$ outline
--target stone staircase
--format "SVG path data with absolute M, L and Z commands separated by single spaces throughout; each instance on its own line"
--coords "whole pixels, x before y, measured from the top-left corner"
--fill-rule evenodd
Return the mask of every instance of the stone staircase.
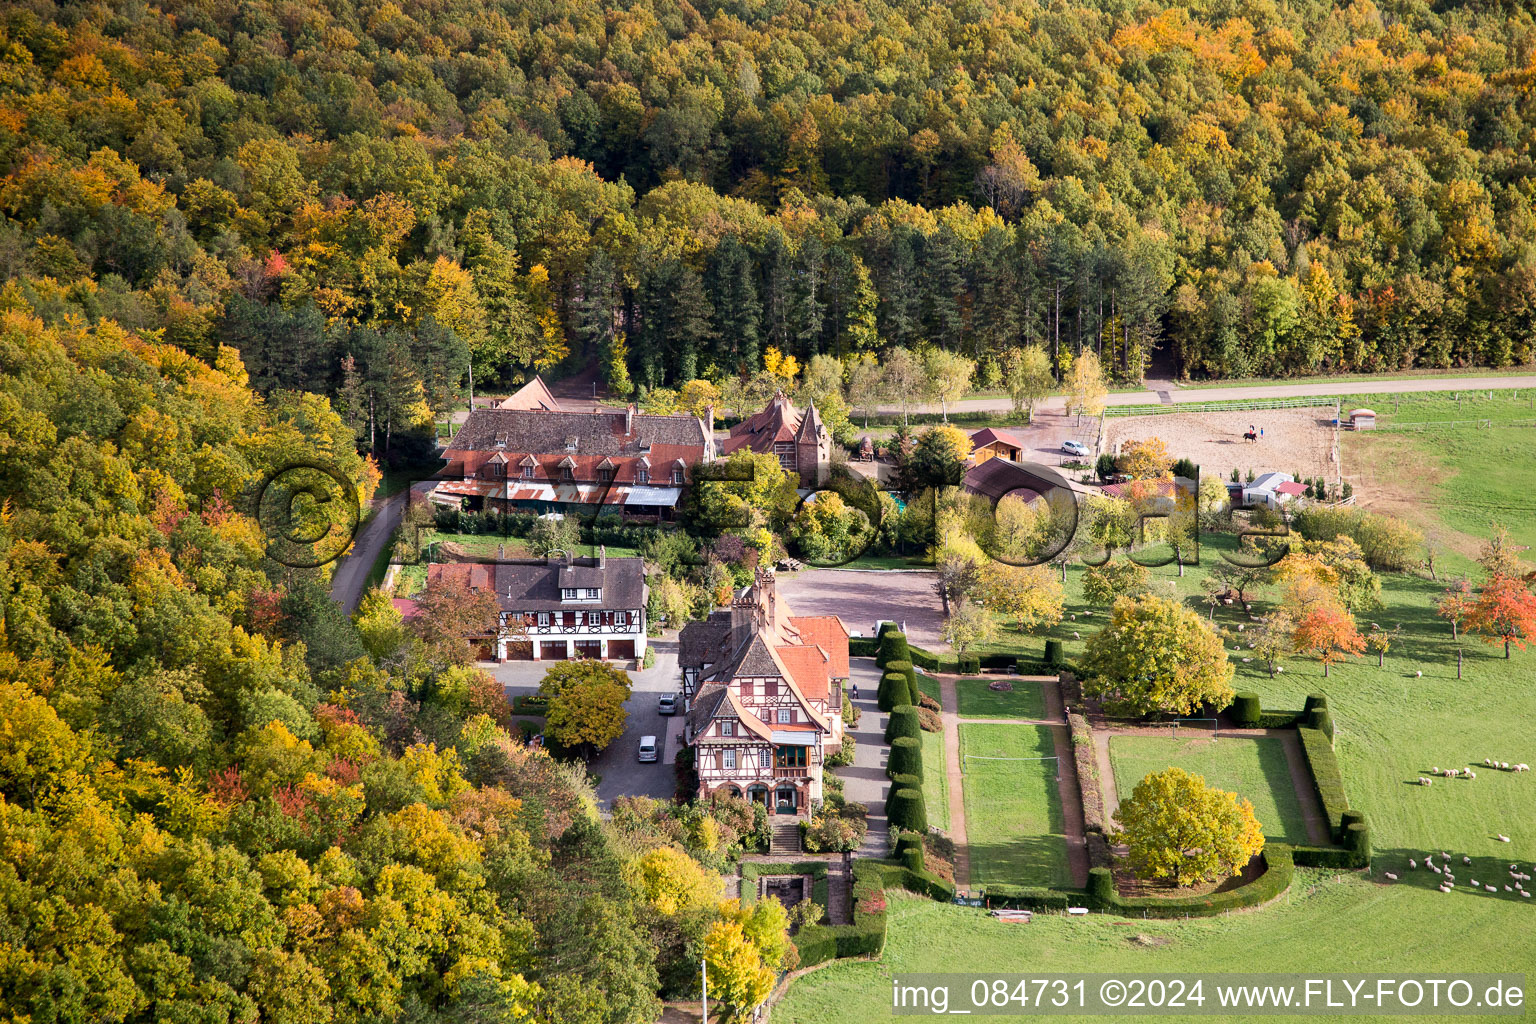
M 802 853 L 801 832 L 799 825 L 800 819 L 792 815 L 774 815 L 771 820 L 770 855 L 798 854 Z

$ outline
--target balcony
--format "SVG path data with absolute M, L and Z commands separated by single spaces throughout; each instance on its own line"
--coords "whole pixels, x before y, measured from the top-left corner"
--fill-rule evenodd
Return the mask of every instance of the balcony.
M 772 770 L 773 777 L 783 779 L 805 779 L 810 778 L 812 769 L 805 767 L 779 767 L 775 766 Z

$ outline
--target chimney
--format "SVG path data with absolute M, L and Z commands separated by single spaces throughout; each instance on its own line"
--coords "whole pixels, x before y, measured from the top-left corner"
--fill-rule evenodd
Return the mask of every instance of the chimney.
M 633 434 L 633 420 L 636 409 L 635 403 L 630 403 L 626 406 L 625 415 L 625 436 L 629 436 Z
M 606 554 L 606 545 L 599 545 L 598 562 L 598 568 L 605 568 Z

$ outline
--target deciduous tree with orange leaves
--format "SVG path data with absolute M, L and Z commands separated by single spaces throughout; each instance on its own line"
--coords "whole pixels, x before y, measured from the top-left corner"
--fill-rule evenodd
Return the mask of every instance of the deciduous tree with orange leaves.
M 1510 644 L 1525 650 L 1525 639 L 1536 637 L 1536 596 L 1522 579 L 1508 576 L 1494 576 L 1482 589 L 1466 618 L 1466 627 L 1469 631 L 1482 634 L 1486 643 L 1503 642 L 1506 659 L 1510 656 Z
M 1297 620 L 1293 635 L 1294 646 L 1297 651 L 1316 654 L 1323 663 L 1325 678 L 1329 673 L 1331 664 L 1349 655 L 1360 656 L 1367 646 L 1351 614 L 1341 605 L 1332 601 L 1320 601 L 1311 605 Z

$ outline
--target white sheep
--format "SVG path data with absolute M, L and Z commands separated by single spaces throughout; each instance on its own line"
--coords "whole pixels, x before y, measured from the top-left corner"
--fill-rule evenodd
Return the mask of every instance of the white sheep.
M 1522 890 L 1521 895 L 1526 898 L 1528 898 L 1531 896 L 1531 892 Z
M 1511 838 L 1502 834 L 1496 836 L 1498 841 L 1505 843 L 1511 842 Z
M 1240 624 L 1236 627 L 1240 632 L 1245 630 L 1245 624 Z
M 1434 775 L 1438 776 L 1442 773 L 1439 767 L 1432 767 L 1431 771 L 1433 776 Z
M 1470 856 L 1464 855 L 1462 859 L 1464 864 L 1469 865 L 1472 863 Z
M 1421 678 L 1423 673 L 1422 674 L 1422 670 L 1420 670 L 1415 672 L 1416 678 Z
M 1078 632 L 1074 631 L 1072 635 L 1074 639 L 1080 639 L 1080 635 Z
M 1415 859 L 1409 858 L 1408 862 L 1410 869 L 1417 869 L 1418 865 Z
M 1282 672 L 1282 674 L 1285 670 L 1283 666 L 1281 666 L 1277 668 L 1277 672 Z
M 1430 869 L 1436 873 L 1442 873 L 1442 868 L 1439 867 L 1432 864 L 1429 864 Z
M 1470 883 L 1474 888 L 1479 886 L 1480 883 L 1475 879 L 1470 879 Z
M 1495 893 L 1498 891 L 1496 886 L 1490 885 L 1485 885 L 1484 887 L 1486 891 Z
M 1385 877 L 1389 880 L 1394 882 L 1398 880 L 1398 876 L 1391 872 L 1386 872 Z
M 1485 758 L 1483 762 L 1485 766 L 1492 766 L 1491 759 Z
M 1468 769 L 1466 772 L 1468 779 L 1475 780 L 1477 776 L 1474 770 Z
M 1529 771 L 1529 766 L 1525 763 L 1520 763 L 1515 766 L 1515 771 L 1522 772 Z

